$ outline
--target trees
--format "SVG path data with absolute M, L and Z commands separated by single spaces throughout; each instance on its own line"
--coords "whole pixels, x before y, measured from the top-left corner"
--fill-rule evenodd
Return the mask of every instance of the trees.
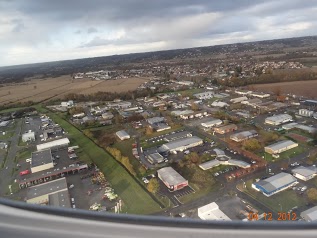
M 248 150 L 249 151 L 255 151 L 261 149 L 261 145 L 257 139 L 253 138 L 248 140 L 247 140 L 243 142 L 243 145 L 244 149 Z
M 186 156 L 186 159 L 190 161 L 191 163 L 198 164 L 201 162 L 201 159 L 199 155 L 195 152 L 192 152 Z
M 158 180 L 156 178 L 152 178 L 152 180 L 151 178 L 147 186 L 148 191 L 152 193 L 157 193 L 159 190 L 160 186 Z
M 122 156 L 121 162 L 131 174 L 135 176 L 136 174 L 136 172 L 135 172 L 133 167 L 131 163 L 130 162 L 129 158 L 125 156 Z
M 150 135 L 153 134 L 153 128 L 149 126 L 146 128 L 146 135 Z
M 307 190 L 307 195 L 310 202 L 317 202 L 317 189 L 315 188 L 311 188 Z
M 194 112 L 195 111 L 199 110 L 199 106 L 195 103 L 191 103 L 191 108 Z

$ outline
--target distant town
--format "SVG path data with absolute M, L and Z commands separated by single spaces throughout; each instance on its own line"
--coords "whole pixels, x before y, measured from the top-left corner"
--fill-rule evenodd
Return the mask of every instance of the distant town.
M 74 81 L 79 80 L 103 81 L 130 78 L 148 78 L 134 90 L 128 89 L 124 92 L 99 92 L 90 96 L 73 94 L 51 100 L 47 99 L 27 104 L 19 103 L 7 104 L 0 112 L 0 196 L 28 203 L 74 209 L 81 209 L 103 212 L 141 214 L 209 220 L 237 220 L 252 222 L 259 220 L 298 221 L 317 221 L 317 95 L 289 92 L 281 86 L 270 85 L 270 90 L 262 90 L 254 86 L 255 81 L 267 82 L 278 77 L 277 82 L 305 80 L 316 81 L 314 68 L 295 60 L 268 60 L 254 61 L 245 56 L 228 60 L 228 54 L 225 59 L 204 60 L 198 65 L 168 61 L 164 62 L 143 62 L 125 69 L 108 68 L 73 72 L 70 77 Z M 285 81 L 284 75 L 292 75 Z M 248 53 L 247 48 L 240 53 Z

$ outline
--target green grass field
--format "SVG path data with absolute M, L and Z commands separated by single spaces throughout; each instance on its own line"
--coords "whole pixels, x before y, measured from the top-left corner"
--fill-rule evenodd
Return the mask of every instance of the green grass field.
M 303 148 L 300 144 L 298 147 L 291 149 L 287 151 L 283 152 L 279 154 L 280 156 L 279 158 L 275 158 L 271 156 L 273 155 L 266 153 L 264 153 L 260 156 L 264 156 L 265 160 L 270 161 L 276 161 L 286 159 L 288 159 L 303 153 L 305 152 L 305 148 Z
M 11 108 L 5 109 L 0 111 L 0 113 L 7 113 L 16 111 L 25 108 L 23 107 L 19 107 L 17 108 Z
M 59 117 L 57 114 L 49 113 L 49 116 L 57 123 L 67 131 L 72 144 L 80 146 L 80 158 L 86 161 L 90 160 L 94 162 L 105 175 L 106 179 L 110 182 L 112 186 L 123 201 L 125 206 L 125 212 L 136 214 L 148 214 L 156 212 L 160 210 L 159 206 L 130 175 L 120 164 L 105 151 L 99 147 L 88 138 L 80 131 L 68 122 Z

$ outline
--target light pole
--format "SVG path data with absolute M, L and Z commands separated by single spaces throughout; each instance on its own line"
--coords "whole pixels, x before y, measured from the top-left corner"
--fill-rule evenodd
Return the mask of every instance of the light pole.
M 7 186 L 9 187 L 10 192 L 11 196 L 13 194 L 12 191 L 12 187 L 11 189 L 12 185 Z
M 246 185 L 243 179 L 240 180 L 243 182 L 243 188 L 246 188 Z

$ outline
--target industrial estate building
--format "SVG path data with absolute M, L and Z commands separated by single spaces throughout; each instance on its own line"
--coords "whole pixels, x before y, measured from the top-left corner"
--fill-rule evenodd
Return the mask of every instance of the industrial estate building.
M 292 170 L 293 176 L 301 180 L 305 181 L 309 180 L 313 178 L 317 175 L 317 168 L 314 166 L 307 167 L 301 166 L 298 167 Z
M 313 222 L 317 221 L 317 206 L 315 206 L 311 208 L 300 213 L 300 217 L 302 217 L 305 221 L 309 222 Z
M 269 117 L 266 118 L 265 121 L 266 124 L 275 125 L 279 125 L 284 123 L 289 122 L 293 120 L 291 115 L 285 114 L 278 114 L 280 115 L 276 115 Z
M 264 147 L 265 151 L 266 152 L 270 154 L 278 154 L 283 152 L 289 150 L 298 146 L 298 144 L 290 140 L 283 140 L 268 146 Z
M 209 120 L 205 122 L 201 123 L 201 127 L 202 126 L 206 128 L 209 128 L 220 125 L 222 124 L 222 120 L 218 119 L 213 119 Z
M 35 141 L 35 132 L 29 131 L 29 132 L 22 134 L 22 141 L 25 142 L 31 141 Z
M 183 188 L 187 186 L 188 186 L 188 180 L 187 180 L 184 178 L 176 171 L 171 167 L 167 167 L 157 170 L 158 176 L 161 180 L 170 190 L 175 191 Z
M 196 136 L 192 136 L 194 137 L 189 137 L 176 140 L 172 141 L 162 145 L 163 146 L 159 147 L 158 152 L 160 152 L 164 153 L 169 152 L 173 153 L 174 152 L 183 151 L 189 148 L 190 148 L 203 144 L 203 140 Z
M 39 151 L 49 149 L 53 149 L 61 147 L 67 147 L 70 142 L 68 138 L 64 138 L 56 140 L 41 144 L 37 145 L 37 151 Z
M 252 138 L 258 136 L 258 135 L 257 131 L 253 130 L 249 130 L 251 131 L 245 131 L 233 134 L 230 137 L 230 139 L 234 141 L 239 142 Z
M 214 92 L 210 91 L 206 91 L 208 92 L 197 93 L 193 95 L 195 97 L 202 100 L 203 99 L 210 99 L 214 97 Z
M 27 189 L 27 203 L 39 204 L 50 205 L 54 205 L 64 207 L 71 207 L 70 205 L 70 201 L 66 180 L 65 178 L 62 178 L 55 180 L 42 184 L 33 186 Z
M 231 219 L 224 213 L 220 210 L 218 205 L 214 202 L 211 203 L 206 205 L 199 208 L 198 209 L 198 215 L 200 219 L 205 220 L 223 220 L 230 221 Z
M 297 179 L 293 176 L 287 173 L 282 172 L 271 177 L 252 184 L 252 188 L 263 193 L 264 195 L 268 197 L 279 192 L 284 190 L 296 184 L 297 183 Z
M 52 155 L 50 149 L 46 149 L 48 150 L 44 150 L 32 153 L 31 166 L 31 172 L 34 173 L 45 170 L 50 169 L 54 167 Z
M 164 140 L 168 142 L 173 141 L 180 139 L 186 138 L 188 137 L 192 137 L 192 134 L 190 132 L 186 131 L 181 131 L 179 132 L 178 132 L 171 134 L 165 136 L 164 139 Z
M 163 162 L 164 161 L 164 157 L 161 154 L 157 153 L 152 153 L 154 154 L 150 154 L 146 156 L 148 161 L 152 164 L 158 164 Z
M 130 135 L 124 130 L 123 130 L 116 132 L 117 137 L 121 140 L 123 140 L 130 139 Z
M 314 113 L 313 111 L 305 109 L 299 109 L 299 115 L 301 116 L 308 117 L 312 117 Z
M 214 128 L 214 130 L 216 133 L 223 134 L 235 131 L 236 129 L 237 131 L 237 126 L 234 124 L 230 124 L 223 126 Z

